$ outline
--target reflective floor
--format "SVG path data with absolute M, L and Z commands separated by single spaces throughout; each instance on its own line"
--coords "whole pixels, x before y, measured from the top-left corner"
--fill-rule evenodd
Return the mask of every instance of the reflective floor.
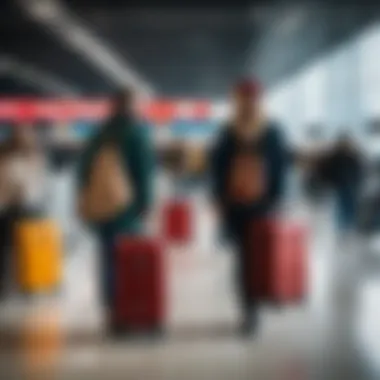
M 95 247 L 88 241 L 76 244 L 67 255 L 64 287 L 60 296 L 26 299 L 11 297 L 0 305 L 1 350 L 0 355 L 0 378 L 5 379 L 161 379 L 165 380 L 216 379 L 300 380 L 304 379 L 363 380 L 380 378 L 380 252 L 378 258 L 370 241 L 349 236 L 339 237 L 335 236 L 327 206 L 323 209 L 305 209 L 303 217 L 310 229 L 310 298 L 304 305 L 282 309 L 263 309 L 261 313 L 261 331 L 255 339 L 241 339 L 237 333 L 239 314 L 234 296 L 233 267 L 233 256 L 227 246 L 215 243 L 215 233 L 211 213 L 207 213 L 207 205 L 199 199 L 194 202 L 197 209 L 196 238 L 189 247 L 171 247 L 167 254 L 169 309 L 165 337 L 157 341 L 114 342 L 102 334 L 102 314 L 97 300 Z

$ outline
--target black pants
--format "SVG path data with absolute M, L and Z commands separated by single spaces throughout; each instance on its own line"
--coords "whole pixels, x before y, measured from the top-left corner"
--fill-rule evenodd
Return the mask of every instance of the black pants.
M 246 248 L 245 228 L 242 228 L 235 232 L 236 258 L 236 285 L 237 293 L 240 305 L 243 313 L 249 313 L 255 308 L 257 303 L 255 299 L 253 298 L 251 289 L 250 284 L 252 277 L 252 273 L 251 252 Z
M 101 285 L 101 300 L 102 304 L 109 312 L 112 308 L 114 303 L 115 283 L 115 237 L 111 235 L 109 236 L 103 236 L 100 240 L 100 253 L 99 274 L 99 278 Z
M 6 281 L 9 276 L 8 275 L 11 268 L 9 265 L 11 261 L 11 257 L 13 245 L 13 229 L 15 221 L 18 219 L 18 211 L 12 208 L 3 211 L 0 215 L 0 280 L 0 296 L 4 296 L 6 285 Z

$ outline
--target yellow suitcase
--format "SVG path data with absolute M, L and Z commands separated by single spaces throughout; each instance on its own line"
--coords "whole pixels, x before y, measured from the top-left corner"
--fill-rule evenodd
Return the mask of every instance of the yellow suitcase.
M 58 288 L 60 284 L 62 276 L 63 243 L 59 227 L 52 220 L 26 220 L 18 222 L 15 227 L 15 239 L 14 244 L 16 256 L 16 267 L 18 283 L 22 291 L 29 292 L 36 292 L 51 291 Z

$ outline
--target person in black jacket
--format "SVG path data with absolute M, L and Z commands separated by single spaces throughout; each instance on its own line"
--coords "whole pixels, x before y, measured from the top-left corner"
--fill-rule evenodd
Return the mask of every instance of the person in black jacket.
M 243 80 L 236 85 L 233 91 L 233 118 L 224 126 L 213 148 L 210 167 L 213 198 L 226 232 L 236 244 L 238 253 L 237 261 L 238 265 L 237 282 L 240 301 L 243 313 L 242 333 L 253 333 L 257 324 L 257 304 L 250 294 L 249 283 L 250 278 L 249 255 L 245 250 L 244 237 L 247 225 L 254 220 L 268 216 L 275 211 L 283 192 L 286 157 L 282 135 L 279 127 L 264 116 L 261 105 L 262 91 L 259 83 L 254 80 Z
M 340 231 L 345 231 L 352 230 L 356 227 L 358 212 L 358 205 L 363 176 L 363 161 L 360 153 L 349 135 L 343 134 L 339 139 L 334 149 L 323 159 L 322 174 L 325 178 L 327 183 L 329 183 L 334 191 L 336 199 L 337 225 Z

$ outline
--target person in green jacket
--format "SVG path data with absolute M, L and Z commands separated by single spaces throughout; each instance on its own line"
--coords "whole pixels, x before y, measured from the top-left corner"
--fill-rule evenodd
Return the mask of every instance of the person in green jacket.
M 148 128 L 137 116 L 135 109 L 135 95 L 133 91 L 128 89 L 116 94 L 111 103 L 112 110 L 111 115 L 98 130 L 88 143 L 81 155 L 78 168 L 78 193 L 88 184 L 92 163 L 103 144 L 111 140 L 118 148 L 129 178 L 135 195 L 132 203 L 128 205 L 124 211 L 110 220 L 98 223 L 88 223 L 100 242 L 100 274 L 102 285 L 103 300 L 105 308 L 112 309 L 114 289 L 114 273 L 115 261 L 114 248 L 116 239 L 121 235 L 130 235 L 142 233 L 144 218 L 152 203 L 153 197 L 153 182 L 154 160 L 153 149 L 150 142 Z

